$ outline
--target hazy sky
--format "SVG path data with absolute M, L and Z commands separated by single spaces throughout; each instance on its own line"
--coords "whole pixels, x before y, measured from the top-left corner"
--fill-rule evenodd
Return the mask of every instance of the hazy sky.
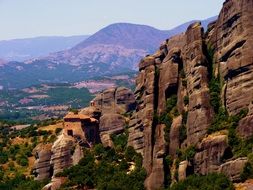
M 31 37 L 38 36 L 58 35 L 65 36 L 75 35 L 92 34 L 104 27 L 112 23 L 121 22 L 125 22 L 150 25 L 160 29 L 168 29 L 188 21 L 195 19 L 204 19 L 218 14 L 222 6 L 223 0 L 0 0 L 0 40 Z

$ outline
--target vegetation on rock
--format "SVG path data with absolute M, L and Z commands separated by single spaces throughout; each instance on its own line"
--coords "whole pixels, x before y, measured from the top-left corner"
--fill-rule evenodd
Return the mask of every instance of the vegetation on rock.
M 68 177 L 67 182 L 61 187 L 64 189 L 70 187 L 76 186 L 80 188 L 95 188 L 99 190 L 106 189 L 128 189 L 139 190 L 144 189 L 144 181 L 146 177 L 146 173 L 142 166 L 142 156 L 136 153 L 132 147 L 124 147 L 125 143 L 122 143 L 124 138 L 122 135 L 118 140 L 119 144 L 123 150 L 118 148 L 116 150 L 112 148 L 105 148 L 100 144 L 96 145 L 93 150 L 84 150 L 84 158 L 80 160 L 79 164 L 68 169 L 65 169 L 62 173 L 58 173 L 57 176 L 63 176 Z

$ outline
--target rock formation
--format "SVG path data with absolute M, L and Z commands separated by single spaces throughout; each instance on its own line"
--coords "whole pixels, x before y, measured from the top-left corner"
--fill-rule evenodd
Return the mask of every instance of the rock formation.
M 129 123 L 129 134 L 128 145 L 134 147 L 136 151 L 143 155 L 143 165 L 148 174 L 146 185 L 147 189 L 158 189 L 163 187 L 165 174 L 164 166 L 165 158 L 168 154 L 175 159 L 181 159 L 178 150 L 184 152 L 192 146 L 196 151 L 193 158 L 179 165 L 179 178 L 183 179 L 189 175 L 188 167 L 190 162 L 193 168 L 192 172 L 204 175 L 213 172 L 221 172 L 225 174 L 233 181 L 238 181 L 247 158 L 238 158 L 233 155 L 232 148 L 228 141 L 230 131 L 223 131 L 212 134 L 207 134 L 216 116 L 221 108 L 225 109 L 231 117 L 244 110 L 248 110 L 247 116 L 241 119 L 236 130 L 242 139 L 250 139 L 253 134 L 253 110 L 252 106 L 253 96 L 253 52 L 252 48 L 253 40 L 253 0 L 226 0 L 217 21 L 210 24 L 206 33 L 199 22 L 194 23 L 189 26 L 186 32 L 166 40 L 162 44 L 157 52 L 142 59 L 139 65 L 139 72 L 136 82 L 135 97 L 138 104 Z M 216 80 L 220 86 L 220 95 L 213 91 L 213 87 L 210 87 L 211 80 Z M 221 99 L 220 108 L 214 107 L 214 96 Z M 175 95 L 177 100 L 174 108 L 169 108 L 170 101 Z M 186 138 L 182 139 L 182 127 L 186 127 Z M 163 121 L 165 116 L 167 120 Z
M 99 120 L 99 124 L 100 138 L 103 145 L 106 146 L 112 147 L 113 143 L 110 136 L 113 134 L 118 134 L 123 132 L 127 123 L 126 124 L 126 118 L 122 115 L 135 109 L 136 103 L 135 98 L 133 93 L 130 89 L 123 87 L 119 87 L 117 88 L 111 88 L 104 91 L 100 93 L 93 99 L 92 103 L 93 105 L 88 108 L 83 109 L 80 113 L 88 113 L 90 109 L 90 115 L 94 115 L 91 110 L 96 110 L 100 113 Z
M 99 122 L 100 139 L 104 146 L 114 146 L 110 135 L 122 133 L 127 125 L 129 134 L 128 145 L 132 147 L 143 156 L 143 166 L 147 172 L 145 185 L 148 190 L 160 189 L 169 185 L 166 180 L 170 175 L 173 183 L 179 180 L 183 180 L 188 176 L 194 173 L 204 175 L 215 172 L 224 174 L 234 182 L 239 182 L 241 174 L 249 158 L 245 157 L 251 150 L 238 155 L 238 146 L 244 143 L 253 136 L 253 45 L 253 0 L 226 0 L 217 21 L 210 23 L 207 31 L 205 32 L 200 22 L 192 23 L 185 32 L 166 40 L 153 55 L 148 55 L 139 62 L 139 73 L 136 79 L 136 87 L 134 94 L 128 89 L 120 87 L 108 89 L 97 95 L 88 108 L 83 109 L 81 113 L 96 118 Z M 66 167 L 77 162 L 78 158 L 73 160 L 70 149 L 75 145 L 72 140 L 62 136 L 54 143 L 51 152 L 40 152 L 36 171 L 40 173 L 38 178 L 48 175 L 49 169 L 42 164 L 49 162 L 48 156 L 52 153 L 50 162 L 54 169 L 54 174 Z M 131 112 L 129 121 L 122 115 Z M 80 151 L 76 150 L 75 154 L 81 156 Z
M 52 154 L 51 147 L 52 149 L 52 144 L 48 144 L 44 145 L 39 145 L 34 149 L 35 159 L 36 157 L 35 165 L 33 171 L 34 175 L 35 173 L 36 180 L 42 180 L 50 178 L 52 175 L 53 169 L 52 171 L 52 166 L 50 163 L 51 158 Z
M 34 153 L 36 158 L 35 165 L 33 171 L 36 177 L 36 180 L 43 180 L 48 179 L 54 176 L 58 173 L 69 167 L 78 163 L 79 161 L 83 156 L 82 148 L 79 145 L 74 138 L 64 134 L 61 134 L 56 141 L 52 144 L 40 144 L 34 149 Z
M 226 0 L 213 29 L 210 32 L 210 38 L 208 41 L 215 51 L 215 58 L 216 70 L 218 68 L 224 85 L 223 91 L 223 96 L 224 104 L 230 114 L 238 113 L 243 108 L 247 108 L 252 100 L 253 98 L 253 58 L 252 54 L 253 32 L 253 25 L 252 21 L 253 13 L 252 9 L 253 7 L 253 0 L 242 0 L 238 1 L 232 0 Z

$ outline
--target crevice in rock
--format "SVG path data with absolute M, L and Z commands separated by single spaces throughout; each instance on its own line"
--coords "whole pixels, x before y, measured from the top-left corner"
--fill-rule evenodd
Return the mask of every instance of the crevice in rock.
M 225 82 L 224 95 L 223 100 L 224 106 L 226 109 L 227 101 L 227 81 Z
M 159 77 L 160 73 L 159 72 L 159 68 L 155 65 L 154 64 L 155 69 L 154 84 L 154 98 L 153 100 L 154 102 L 153 101 L 154 116 L 158 115 L 157 114 L 158 103 L 159 95 Z M 152 154 L 153 156 L 153 151 L 155 143 L 156 129 L 157 123 L 158 125 L 158 121 L 157 117 L 153 117 L 152 126 L 152 135 L 151 139 L 152 149 Z
M 231 147 L 227 147 L 225 150 L 223 155 L 222 156 L 222 160 L 227 160 L 232 158 L 233 157 L 233 153 Z
M 225 80 L 228 80 L 233 78 L 237 76 L 242 73 L 246 72 L 250 70 L 248 67 L 249 66 L 244 66 L 246 67 L 241 67 L 237 69 L 233 70 L 228 70 L 228 72 L 224 77 Z
M 239 14 L 236 14 L 228 20 L 228 21 L 223 24 L 223 30 L 227 30 L 225 29 L 232 27 L 235 22 L 241 17 L 241 14 L 237 13 Z
M 165 91 L 165 96 L 166 100 L 172 96 L 173 95 L 177 94 L 178 88 L 178 84 L 173 84 L 175 85 L 170 85 Z
M 226 62 L 227 61 L 230 56 L 231 58 L 231 56 L 235 50 L 241 47 L 245 44 L 246 40 L 243 40 L 237 43 L 229 50 L 220 58 L 220 62 Z
M 186 171 L 186 176 L 190 176 L 190 175 L 194 174 L 194 164 L 191 164 L 187 166 Z
M 170 167 L 167 161 L 166 160 L 165 156 L 163 159 L 163 163 L 164 177 L 164 185 L 163 183 L 164 187 L 164 188 L 168 188 L 170 184 L 170 179 L 171 181 L 170 176 L 171 178 L 170 173 Z
M 53 165 L 50 165 L 49 174 L 51 179 L 51 177 L 52 177 L 54 172 L 54 168 Z
M 208 72 L 208 79 L 211 80 L 213 76 L 213 72 L 214 56 L 214 50 L 212 46 L 210 44 L 208 45 L 205 43 L 202 44 L 202 49 L 203 53 L 206 57 L 207 61 L 207 65 L 206 65 Z
M 115 105 L 118 103 L 116 97 L 118 87 L 116 87 L 113 94 L 114 101 L 113 108 L 113 110 L 114 108 L 113 113 L 116 113 L 115 109 Z

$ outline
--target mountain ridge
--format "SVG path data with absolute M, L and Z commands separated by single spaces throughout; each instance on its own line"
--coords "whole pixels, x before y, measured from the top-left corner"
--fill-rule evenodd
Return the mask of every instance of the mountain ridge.
M 93 77 L 94 76 L 102 76 L 114 74 L 119 74 L 138 70 L 138 63 L 141 58 L 149 54 L 154 53 L 155 49 L 166 39 L 170 37 L 169 31 L 162 31 L 149 26 L 141 25 L 120 23 L 107 26 L 85 40 L 70 49 L 49 54 L 49 55 L 31 59 L 24 62 L 11 62 L 3 66 L 0 72 L 1 76 L 0 81 L 0 85 L 9 88 L 19 88 L 21 83 L 16 81 L 22 81 L 22 87 L 29 86 L 35 84 L 39 84 L 43 81 L 52 82 L 58 82 L 62 81 L 67 82 L 76 82 L 79 80 L 85 80 Z M 185 27 L 183 23 L 177 30 L 172 30 L 172 34 L 181 33 L 185 31 Z
M 10 61 L 25 61 L 25 60 L 47 55 L 48 54 L 52 52 L 56 52 L 62 50 L 68 49 L 72 47 L 85 39 L 89 37 L 89 35 L 80 35 L 76 36 L 41 36 L 37 37 L 20 39 L 2 40 L 0 42 L 0 58 Z
M 52 54 L 45 58 L 53 62 L 57 62 L 58 63 L 62 62 L 66 63 L 67 62 L 78 65 L 87 63 L 95 58 L 101 63 L 105 62 L 110 64 L 110 62 L 114 65 L 121 65 L 125 64 L 127 68 L 137 70 L 137 63 L 140 58 L 148 54 L 154 53 L 156 47 L 160 45 L 162 41 L 180 33 L 185 32 L 188 25 L 197 21 L 193 20 L 178 26 L 169 30 L 160 30 L 150 26 L 140 24 L 124 23 L 115 23 L 103 28 L 82 42 L 78 44 L 69 50 L 57 52 Z M 102 51 L 100 47 L 105 45 L 111 45 L 115 46 L 115 51 L 116 53 L 119 45 L 123 51 L 135 50 L 135 53 L 127 56 L 129 58 L 130 56 L 132 61 L 124 62 L 127 58 L 123 56 L 118 56 L 118 57 L 123 58 L 124 61 L 120 60 L 122 59 L 112 60 L 118 55 L 114 53 L 107 53 L 105 47 Z M 209 23 L 218 18 L 215 16 L 202 21 L 205 31 Z M 104 56 L 100 59 L 97 57 L 102 54 Z M 114 48 L 110 46 L 108 49 Z M 120 50 L 119 54 L 123 54 Z

